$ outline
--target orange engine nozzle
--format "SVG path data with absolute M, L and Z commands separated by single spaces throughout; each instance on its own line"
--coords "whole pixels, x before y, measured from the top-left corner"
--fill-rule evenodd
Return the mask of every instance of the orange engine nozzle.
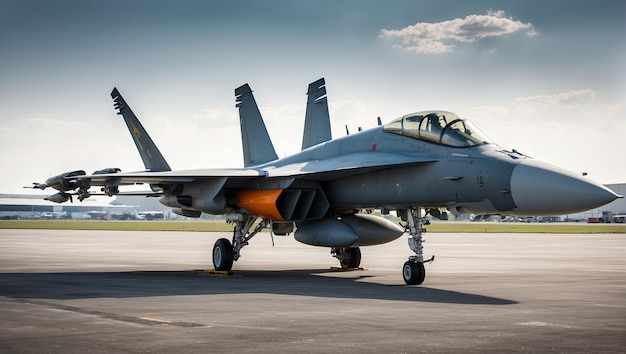
M 237 199 L 237 206 L 245 209 L 252 214 L 274 221 L 285 221 L 284 217 L 279 213 L 277 206 L 277 201 L 283 190 L 281 189 L 275 189 L 271 190 L 250 190 L 240 191 L 236 193 Z

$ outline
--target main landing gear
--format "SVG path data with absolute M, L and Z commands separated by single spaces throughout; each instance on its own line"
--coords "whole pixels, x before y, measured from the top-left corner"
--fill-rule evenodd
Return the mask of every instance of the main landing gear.
M 268 220 L 262 220 L 254 227 L 254 223 L 260 218 L 243 213 L 227 215 L 227 221 L 235 224 L 232 242 L 224 238 L 218 239 L 214 244 L 212 256 L 215 270 L 228 272 L 232 269 L 233 263 L 239 259 L 241 249 L 246 246 L 251 238 L 268 226 Z M 424 239 L 422 235 L 426 231 L 423 227 L 425 223 L 425 217 L 421 216 L 422 208 L 403 210 L 403 218 L 407 223 L 405 227 L 410 236 L 408 240 L 409 247 L 415 254 L 409 257 L 402 269 L 403 279 L 407 285 L 417 285 L 422 284 L 425 278 L 425 270 L 424 263 L 434 261 L 434 256 L 424 261 L 423 250 Z M 361 253 L 359 247 L 332 247 L 331 254 L 340 261 L 342 269 L 358 268 L 361 260 Z
M 232 270 L 233 263 L 239 259 L 241 249 L 247 245 L 249 240 L 262 230 L 268 225 L 268 220 L 262 220 L 253 229 L 254 223 L 260 218 L 243 213 L 227 214 L 227 222 L 235 224 L 233 235 L 232 242 L 225 238 L 221 238 L 216 241 L 213 248 L 212 257 L 214 267 L 216 271 L 228 272 Z M 332 247 L 331 252 L 332 256 L 338 259 L 342 269 L 353 269 L 360 267 L 361 257 L 361 250 L 357 247 Z
M 422 234 L 427 231 L 423 228 L 425 218 L 421 216 L 421 208 L 404 211 L 407 223 L 406 227 L 407 231 L 411 237 L 408 240 L 409 248 L 416 254 L 409 257 L 408 261 L 404 263 L 402 271 L 404 281 L 408 285 L 417 285 L 422 284 L 425 278 L 425 270 L 424 263 L 433 261 L 435 257 L 433 256 L 428 260 L 424 261 L 423 250 L 423 244 L 425 241 Z
M 229 272 L 232 268 L 233 262 L 239 260 L 241 249 L 247 245 L 249 240 L 266 227 L 268 222 L 264 219 L 253 228 L 254 224 L 258 218 L 247 214 L 239 213 L 227 215 L 227 222 L 235 224 L 233 235 L 232 242 L 225 238 L 218 239 L 215 243 L 213 249 L 212 257 L 215 270 Z
M 360 267 L 361 257 L 361 253 L 359 247 L 331 247 L 331 255 L 339 260 L 342 269 L 354 269 Z

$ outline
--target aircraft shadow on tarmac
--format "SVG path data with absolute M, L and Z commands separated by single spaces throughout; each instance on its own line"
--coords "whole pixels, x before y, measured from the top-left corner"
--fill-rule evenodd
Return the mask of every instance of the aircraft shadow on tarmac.
M 60 300 L 109 297 L 118 298 L 189 295 L 214 295 L 260 293 L 283 295 L 312 296 L 330 298 L 346 298 L 443 303 L 490 305 L 508 305 L 518 303 L 510 300 L 486 296 L 425 287 L 410 287 L 403 285 L 388 285 L 358 281 L 369 276 L 357 271 L 355 277 L 343 277 L 323 276 L 328 270 L 309 270 L 284 271 L 250 270 L 237 271 L 234 276 L 224 277 L 199 277 L 200 271 L 142 271 L 120 272 L 76 272 L 54 273 L 0 273 L 0 295 L 16 299 L 56 299 Z

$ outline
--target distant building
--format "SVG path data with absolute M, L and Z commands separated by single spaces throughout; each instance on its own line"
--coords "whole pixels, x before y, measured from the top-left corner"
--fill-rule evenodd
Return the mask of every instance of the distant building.
M 563 220 L 572 221 L 583 221 L 587 222 L 590 218 L 598 220 L 603 217 L 603 214 L 621 215 L 626 214 L 626 198 L 621 198 L 598 208 L 574 214 L 565 215 L 561 216 Z M 626 183 L 622 183 L 620 184 L 607 184 L 606 187 L 609 188 L 619 195 L 626 195 Z
M 44 199 L 47 195 L 0 194 L 0 219 L 39 219 L 43 218 L 47 219 L 66 218 L 78 219 L 91 218 L 88 213 L 93 212 L 102 213 L 121 212 L 125 211 L 132 212 L 133 210 L 132 206 L 124 205 L 112 205 L 109 198 L 91 198 L 87 199 L 82 202 L 76 201 L 73 203 L 68 202 L 61 204 L 45 200 Z
M 69 219 L 136 219 L 138 214 L 143 219 L 189 219 L 172 213 L 170 209 L 159 203 L 159 198 L 140 196 L 127 196 L 119 195 L 114 197 L 98 196 L 93 196 L 81 202 L 77 200 L 59 204 L 44 199 L 48 194 L 39 195 L 25 194 L 0 194 L 0 219 L 58 219 L 62 218 Z M 214 219 L 218 217 L 203 214 L 203 219 Z

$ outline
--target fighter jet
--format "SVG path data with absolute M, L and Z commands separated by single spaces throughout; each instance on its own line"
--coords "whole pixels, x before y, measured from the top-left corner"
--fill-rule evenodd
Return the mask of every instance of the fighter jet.
M 91 195 L 90 186 L 98 186 L 108 196 L 119 194 L 119 186 L 146 183 L 174 213 L 190 217 L 199 217 L 202 213 L 222 215 L 235 226 L 232 240 L 221 238 L 214 245 L 212 255 L 213 265 L 217 271 L 230 271 L 251 239 L 266 227 L 279 236 L 294 233 L 294 238 L 302 243 L 329 248 L 343 268 L 358 268 L 361 260 L 360 247 L 387 243 L 407 233 L 411 253 L 401 269 L 405 284 L 422 284 L 425 278 L 425 263 L 433 260 L 424 257 L 423 236 L 426 215 L 439 216 L 443 212 L 521 216 L 558 215 L 574 213 L 598 207 L 621 197 L 599 183 L 580 175 L 531 158 L 517 151 L 503 148 L 493 142 L 470 121 L 447 111 L 432 110 L 406 114 L 385 124 L 332 140 L 322 134 L 303 139 L 303 151 L 278 159 L 249 86 L 245 84 L 235 89 L 236 105 L 239 109 L 245 167 L 229 169 L 171 170 L 156 146 L 117 89 L 111 93 L 117 113 L 123 117 L 144 163 L 146 171 L 125 173 L 110 168 L 88 175 L 82 170 L 68 172 L 47 180 L 45 184 L 60 191 L 47 199 L 63 202 L 76 194 L 81 201 Z M 400 226 L 382 217 L 360 211 L 378 209 L 385 213 L 393 210 L 405 222 Z

